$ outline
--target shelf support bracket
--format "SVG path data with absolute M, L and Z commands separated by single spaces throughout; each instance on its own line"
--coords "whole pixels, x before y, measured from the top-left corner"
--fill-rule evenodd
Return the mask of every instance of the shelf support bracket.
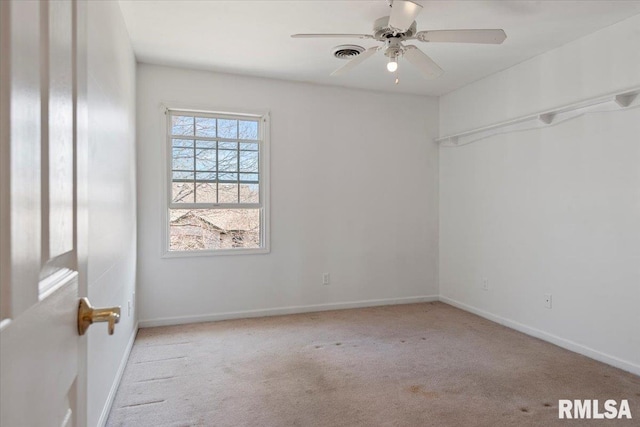
M 629 93 L 625 94 L 615 95 L 615 101 L 620 107 L 624 108 L 629 106 L 635 99 L 638 95 L 638 93 Z
M 553 113 L 547 113 L 543 114 L 538 115 L 538 119 L 542 122 L 546 124 L 551 124 L 555 116 L 555 114 Z

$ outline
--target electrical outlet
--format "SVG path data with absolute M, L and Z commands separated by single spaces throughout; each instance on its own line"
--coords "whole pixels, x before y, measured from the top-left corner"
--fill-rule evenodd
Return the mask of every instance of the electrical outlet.
M 330 283 L 330 274 L 328 273 L 323 273 L 322 280 L 322 284 L 325 285 L 329 285 Z
M 552 294 L 544 294 L 544 303 L 546 308 L 551 309 L 552 307 Z
M 482 278 L 481 284 L 482 288 L 484 291 L 488 291 L 489 289 L 489 283 L 488 278 Z

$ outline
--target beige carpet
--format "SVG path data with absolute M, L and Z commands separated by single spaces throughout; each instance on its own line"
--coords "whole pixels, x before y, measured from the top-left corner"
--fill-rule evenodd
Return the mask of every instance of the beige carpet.
M 640 425 L 640 378 L 501 326 L 442 303 L 425 303 L 196 324 L 140 330 L 109 418 L 108 426 L 494 426 Z M 629 399 L 634 420 L 558 420 L 558 399 Z

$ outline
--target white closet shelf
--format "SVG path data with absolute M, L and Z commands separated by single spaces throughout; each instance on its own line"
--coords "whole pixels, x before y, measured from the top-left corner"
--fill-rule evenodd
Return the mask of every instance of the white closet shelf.
M 552 109 L 516 118 L 467 131 L 436 138 L 436 142 L 445 147 L 452 147 L 466 145 L 495 135 L 538 128 L 548 127 L 569 120 L 587 113 L 623 110 L 632 107 L 640 106 L 640 87 L 634 87 L 600 96 Z

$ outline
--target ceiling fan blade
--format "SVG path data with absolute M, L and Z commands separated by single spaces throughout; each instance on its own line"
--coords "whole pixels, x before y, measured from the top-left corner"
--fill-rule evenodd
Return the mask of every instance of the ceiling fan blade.
M 358 65 L 371 56 L 376 53 L 379 48 L 377 47 L 371 47 L 353 59 L 352 59 L 343 66 L 331 73 L 332 76 L 337 76 L 345 74 Z
M 463 43 L 501 44 L 507 37 L 503 29 L 470 29 L 468 30 L 445 30 L 423 31 L 416 33 L 415 38 L 423 42 L 440 42 Z
M 404 32 L 408 30 L 422 9 L 422 6 L 411 1 L 401 0 L 394 0 L 391 9 L 391 14 L 389 19 L 388 26 L 400 32 Z
M 369 39 L 373 39 L 373 35 L 363 34 L 295 34 L 290 36 L 293 38 L 352 38 Z
M 408 61 L 419 69 L 424 78 L 433 79 L 439 77 L 444 71 L 429 57 L 415 46 L 410 45 L 407 46 L 403 55 Z

